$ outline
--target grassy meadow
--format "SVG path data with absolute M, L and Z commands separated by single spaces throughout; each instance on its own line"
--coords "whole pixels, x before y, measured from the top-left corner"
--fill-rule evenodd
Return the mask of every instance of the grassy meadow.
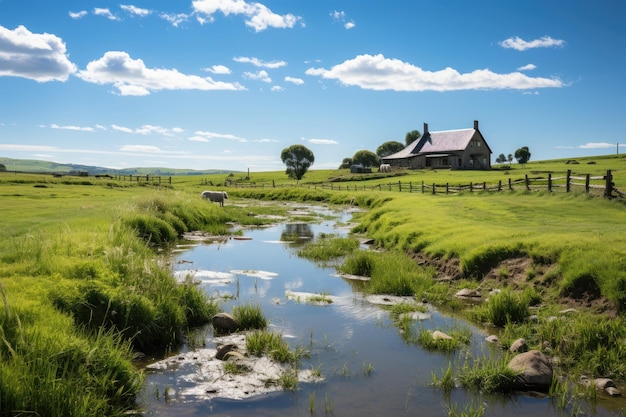
M 199 230 L 218 235 L 231 233 L 228 223 L 257 224 L 269 221 L 251 214 L 284 214 L 289 207 L 271 202 L 317 202 L 365 209 L 355 216 L 354 237 L 370 237 L 384 254 L 361 251 L 351 239 L 336 241 L 330 237 L 324 247 L 308 249 L 324 263 L 338 257 L 345 258 L 338 268 L 345 272 L 371 276 L 369 291 L 416 296 L 447 308 L 459 308 L 452 294 L 462 287 L 477 288 L 485 294 L 492 288 L 506 288 L 506 292 L 465 316 L 479 323 L 501 327 L 503 345 L 523 335 L 532 348 L 549 349 L 565 358 L 562 363 L 580 373 L 626 380 L 626 335 L 622 330 L 626 301 L 626 207 L 621 200 L 608 200 L 579 193 L 537 191 L 469 192 L 453 195 L 357 190 L 363 185 L 385 184 L 391 181 L 468 184 L 544 175 L 563 175 L 568 168 L 575 174 L 601 175 L 612 169 L 616 188 L 626 189 L 626 159 L 616 156 L 578 159 L 578 164 L 566 164 L 567 160 L 536 162 L 488 171 L 406 171 L 387 174 L 352 175 L 345 171 L 309 171 L 297 185 L 282 172 L 176 176 L 165 186 L 108 179 L 0 172 L 0 298 L 0 414 L 11 414 L 17 410 L 45 415 L 120 416 L 136 407 L 135 399 L 142 386 L 142 374 L 131 362 L 140 353 L 164 352 L 175 347 L 190 328 L 207 323 L 220 306 L 190 282 L 176 283 L 168 266 L 167 250 L 184 232 Z M 230 197 L 224 208 L 201 200 L 198 194 L 205 189 L 226 190 Z M 331 182 L 345 186 L 341 191 L 324 189 L 318 185 Z M 577 310 L 574 316 L 561 316 L 559 312 L 569 306 Z M 540 317 L 533 326 L 526 320 L 531 313 Z M 563 325 L 556 327 L 551 316 L 557 316 Z M 233 187 L 235 182 L 249 187 Z

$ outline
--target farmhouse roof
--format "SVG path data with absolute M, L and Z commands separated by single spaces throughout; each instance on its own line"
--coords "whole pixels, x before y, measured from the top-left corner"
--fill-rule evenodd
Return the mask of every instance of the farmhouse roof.
M 420 154 L 445 154 L 449 152 L 460 151 L 466 149 L 474 135 L 478 130 L 478 123 L 475 121 L 474 128 L 440 131 L 429 132 L 427 123 L 424 124 L 424 132 L 423 136 L 408 145 L 399 152 L 384 157 L 384 159 L 402 159 L 411 157 Z

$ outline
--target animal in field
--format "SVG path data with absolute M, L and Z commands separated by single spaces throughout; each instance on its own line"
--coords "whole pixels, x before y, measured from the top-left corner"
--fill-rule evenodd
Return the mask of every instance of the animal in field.
M 379 172 L 387 173 L 391 172 L 391 168 L 390 164 L 381 164 L 379 168 Z
M 222 191 L 207 191 L 209 190 L 201 192 L 201 196 L 203 199 L 207 199 L 212 202 L 218 202 L 223 208 L 224 204 L 224 200 L 228 198 L 228 196 L 226 192 Z

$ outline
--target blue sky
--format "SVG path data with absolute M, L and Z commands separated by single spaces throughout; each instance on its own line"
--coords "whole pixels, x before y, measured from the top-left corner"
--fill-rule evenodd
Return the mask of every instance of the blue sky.
M 82 0 L 0 0 L 0 156 L 112 167 L 158 167 L 252 171 L 284 170 L 280 150 L 293 144 L 303 144 L 313 151 L 316 159 L 312 169 L 332 169 L 360 149 L 374 150 L 385 141 L 403 141 L 408 130 L 422 130 L 426 121 L 431 131 L 471 128 L 475 119 L 496 157 L 528 145 L 534 160 L 616 153 L 618 143 L 626 143 L 626 3 L 622 0 L 536 0 L 514 1 L 492 0 L 377 0 L 191 0 L 130 0 L 121 2 Z

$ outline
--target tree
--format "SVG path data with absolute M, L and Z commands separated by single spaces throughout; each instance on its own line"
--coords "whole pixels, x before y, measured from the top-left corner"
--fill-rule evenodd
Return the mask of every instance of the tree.
M 389 141 L 382 144 L 377 148 L 376 153 L 379 158 L 382 158 L 397 152 L 403 149 L 406 146 L 399 142 L 395 141 Z
M 379 160 L 378 156 L 374 153 L 370 151 L 366 150 L 360 150 L 355 153 L 352 159 L 353 164 L 361 165 L 365 167 L 379 166 Z
M 414 130 L 407 133 L 405 137 L 405 142 L 407 146 L 411 143 L 417 140 L 421 137 L 421 133 L 417 130 Z
M 507 160 L 506 156 L 502 153 L 496 158 L 496 163 L 503 164 L 507 162 Z
M 513 156 L 512 154 L 508 154 L 507 159 L 507 160 L 509 163 L 510 164 L 513 160 Z
M 338 169 L 348 169 L 353 165 L 352 158 L 344 158 L 341 164 Z
M 526 163 L 530 160 L 531 154 L 528 147 L 524 146 L 516 150 L 514 156 L 518 163 L 522 164 L 522 165 Z
M 303 145 L 296 144 L 282 150 L 281 154 L 281 158 L 286 167 L 286 173 L 289 177 L 298 180 L 302 179 L 302 178 L 309 168 L 314 162 L 314 153 Z
M 7 170 L 5 165 L 4 164 L 0 164 L 0 172 L 3 172 Z

